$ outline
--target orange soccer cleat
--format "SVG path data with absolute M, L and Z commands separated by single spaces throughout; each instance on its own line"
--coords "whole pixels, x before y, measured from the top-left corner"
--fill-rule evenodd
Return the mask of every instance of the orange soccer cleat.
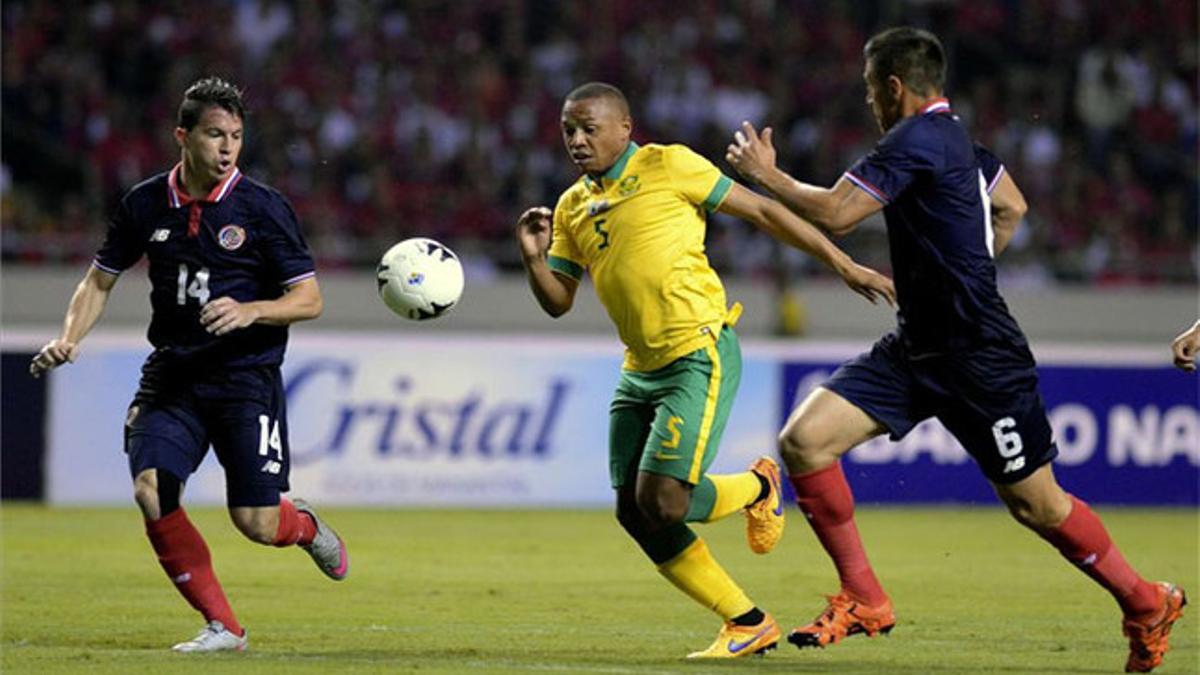
M 1157 586 L 1160 602 L 1160 610 L 1143 622 L 1129 617 L 1123 621 L 1123 632 L 1129 639 L 1130 652 L 1125 668 L 1125 672 L 1150 672 L 1163 662 L 1163 657 L 1169 648 L 1168 639 L 1173 625 L 1182 615 L 1182 610 L 1187 602 L 1184 591 L 1173 584 L 1160 582 Z
M 764 498 L 744 510 L 747 521 L 747 538 L 749 546 L 754 553 L 763 554 L 770 552 L 782 537 L 785 520 L 782 498 L 780 469 L 777 463 L 769 457 L 763 455 L 750 466 L 750 470 L 764 479 L 768 485 L 768 493 Z
M 861 633 L 873 637 L 881 633 L 888 634 L 897 622 L 891 601 L 887 600 L 876 606 L 870 606 L 856 600 L 844 591 L 834 596 L 827 596 L 828 604 L 825 610 L 811 623 L 793 630 L 788 637 L 788 641 L 802 649 L 806 647 L 822 647 L 839 642 L 845 637 Z

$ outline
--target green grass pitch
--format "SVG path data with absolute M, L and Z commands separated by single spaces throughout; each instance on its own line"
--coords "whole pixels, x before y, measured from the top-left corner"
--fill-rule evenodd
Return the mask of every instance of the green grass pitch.
M 663 581 L 605 511 L 497 511 L 323 510 L 350 544 L 352 575 L 342 584 L 325 580 L 302 551 L 265 548 L 241 539 L 220 509 L 198 509 L 191 515 L 210 543 L 219 576 L 252 641 L 248 653 L 199 656 L 173 655 L 168 646 L 195 634 L 202 622 L 173 590 L 154 560 L 135 507 L 124 509 L 58 509 L 5 505 L 2 514 L 2 636 L 0 666 L 5 673 L 105 672 L 238 673 L 432 672 L 439 673 L 714 673 L 744 672 L 929 673 L 1119 673 L 1126 657 L 1117 608 L 1110 598 L 997 508 L 961 509 L 862 508 L 858 520 L 877 571 L 894 599 L 900 622 L 891 636 L 868 640 L 859 636 L 826 650 L 799 651 L 787 643 L 764 658 L 697 664 L 681 658 L 712 640 L 720 622 Z M 697 528 L 732 575 L 787 628 L 812 619 L 836 584 L 832 567 L 794 509 L 783 543 L 768 556 L 755 556 L 746 549 L 741 517 Z M 1150 578 L 1176 580 L 1200 599 L 1197 510 L 1098 509 L 1129 560 Z M 1200 673 L 1199 604 L 1176 627 L 1163 673 Z

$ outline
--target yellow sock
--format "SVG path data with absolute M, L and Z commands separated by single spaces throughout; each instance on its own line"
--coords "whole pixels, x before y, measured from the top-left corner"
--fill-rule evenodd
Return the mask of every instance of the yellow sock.
M 761 492 L 761 484 L 756 473 L 750 471 L 726 475 L 706 475 L 716 488 L 715 499 L 711 512 L 702 522 L 713 522 L 740 511 L 752 504 Z
M 703 540 L 699 538 L 677 556 L 658 567 L 659 572 L 678 588 L 704 606 L 714 611 L 726 621 L 750 611 L 755 605 L 744 592 L 729 576 L 713 557 Z

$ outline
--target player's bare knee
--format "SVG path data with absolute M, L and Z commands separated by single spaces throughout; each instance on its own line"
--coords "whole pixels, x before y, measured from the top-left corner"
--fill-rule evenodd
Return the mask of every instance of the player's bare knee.
M 1013 518 L 1018 522 L 1027 527 L 1036 529 L 1036 521 L 1032 507 L 1026 500 L 1013 498 L 1005 500 L 1005 504 Z
M 689 503 L 689 495 L 685 493 L 678 495 L 666 490 L 639 490 L 637 494 L 637 501 L 639 509 L 644 517 L 652 526 L 659 527 L 675 524 L 683 521 L 686 515 Z
M 789 474 L 804 473 L 821 468 L 828 463 L 826 448 L 813 424 L 807 420 L 802 418 L 791 421 L 778 435 L 778 448 Z
M 133 487 L 134 499 L 146 519 L 155 520 L 161 517 L 156 476 L 156 472 L 152 469 L 141 472 L 135 477 Z
M 1070 513 L 1071 505 L 1069 500 L 1060 500 L 1047 498 L 1032 501 L 1029 505 L 1028 514 L 1024 515 L 1028 520 L 1027 525 L 1037 530 L 1047 530 L 1059 527 Z
M 1011 497 L 1005 500 L 1010 513 L 1018 522 L 1027 527 L 1039 531 L 1051 529 L 1060 525 L 1069 513 L 1069 507 L 1065 512 L 1057 502 L 1050 500 L 1032 500 L 1016 497 Z
M 635 500 L 631 499 L 627 500 L 619 500 L 615 511 L 616 519 L 625 531 L 635 538 L 645 531 L 646 528 L 643 515 Z
M 230 514 L 233 522 L 238 530 L 248 539 L 258 544 L 270 545 L 274 543 L 278 528 L 278 514 L 265 511 L 245 509 L 231 509 Z

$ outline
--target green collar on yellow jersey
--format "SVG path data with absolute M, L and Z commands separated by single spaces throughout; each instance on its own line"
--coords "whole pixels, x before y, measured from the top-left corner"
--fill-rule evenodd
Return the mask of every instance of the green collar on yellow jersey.
M 622 154 L 617 160 L 600 178 L 605 179 L 614 180 L 618 179 L 623 172 L 629 160 L 632 156 L 640 147 L 636 142 L 631 140 Z M 584 174 L 585 183 L 590 187 L 594 186 L 596 183 L 589 174 Z

